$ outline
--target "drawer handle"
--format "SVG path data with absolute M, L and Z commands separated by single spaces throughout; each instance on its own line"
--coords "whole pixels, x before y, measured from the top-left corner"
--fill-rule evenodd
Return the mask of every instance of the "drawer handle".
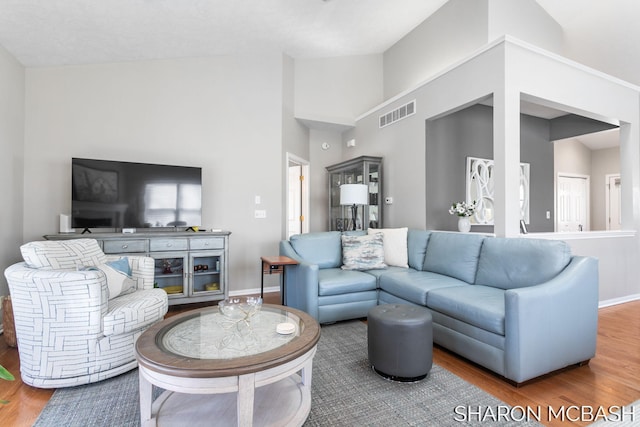
M 167 243 L 167 247 L 171 247 L 172 245 L 172 243 Z
M 125 243 L 123 246 L 122 244 L 122 249 L 127 249 L 128 247 L 127 243 L 126 245 Z
M 204 242 L 204 245 L 207 246 L 209 245 L 209 242 Z

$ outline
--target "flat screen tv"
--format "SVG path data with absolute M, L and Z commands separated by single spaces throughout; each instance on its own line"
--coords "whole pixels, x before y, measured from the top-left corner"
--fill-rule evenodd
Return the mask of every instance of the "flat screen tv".
M 188 227 L 201 225 L 201 168 L 104 160 L 72 158 L 72 194 L 71 227 L 80 229 L 101 228 L 115 228 Z

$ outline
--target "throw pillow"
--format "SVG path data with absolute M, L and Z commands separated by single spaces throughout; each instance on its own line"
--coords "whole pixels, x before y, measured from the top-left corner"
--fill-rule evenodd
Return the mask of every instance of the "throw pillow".
M 408 227 L 398 228 L 376 229 L 368 228 L 368 234 L 383 233 L 384 251 L 384 261 L 386 265 L 408 268 L 408 248 L 407 241 Z
M 135 291 L 136 287 L 136 283 L 124 270 L 129 270 L 128 259 L 125 257 L 115 261 L 110 261 L 104 264 L 93 266 L 88 266 L 80 267 L 79 270 L 97 270 L 102 271 L 105 275 L 109 293 L 109 300 L 121 295 L 127 294 Z M 124 267 L 124 262 L 126 262 L 126 267 Z
M 106 264 L 123 273 L 127 275 L 127 276 L 131 276 L 132 273 L 128 257 L 121 257 L 120 259 L 111 261 L 107 261 Z
M 57 269 L 70 269 L 75 270 L 77 266 L 86 265 L 97 265 L 106 262 L 106 256 L 103 252 L 95 239 L 83 239 L 73 239 L 66 241 L 36 241 L 24 244 L 20 248 L 24 260 L 29 267 L 34 268 L 50 270 Z
M 345 270 L 360 270 L 383 269 L 387 267 L 384 261 L 384 256 L 383 237 L 382 233 L 375 233 L 377 234 L 359 236 L 351 235 L 342 235 L 343 264 L 341 268 Z

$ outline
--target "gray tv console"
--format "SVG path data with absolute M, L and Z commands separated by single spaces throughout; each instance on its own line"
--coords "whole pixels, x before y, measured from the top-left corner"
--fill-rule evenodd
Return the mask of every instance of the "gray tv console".
M 220 300 L 225 299 L 228 295 L 229 231 L 207 232 L 191 232 L 159 231 L 157 232 L 115 233 L 95 233 L 89 234 L 65 233 L 43 236 L 48 240 L 58 240 L 86 238 L 96 239 L 104 252 L 109 255 L 141 255 L 155 258 L 155 286 L 166 290 L 171 305 Z

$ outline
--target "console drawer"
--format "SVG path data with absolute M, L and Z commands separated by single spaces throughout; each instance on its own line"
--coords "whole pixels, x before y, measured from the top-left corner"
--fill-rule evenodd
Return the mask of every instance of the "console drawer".
M 220 237 L 211 237 L 209 238 L 190 238 L 190 249 L 193 250 L 224 249 L 224 238 Z
M 152 239 L 150 242 L 150 252 L 163 251 L 177 251 L 188 250 L 188 240 L 185 238 L 164 238 L 160 239 Z
M 130 253 L 142 253 L 147 252 L 147 239 L 139 239 L 123 240 L 117 239 L 119 240 L 104 240 L 104 246 L 103 250 L 105 254 Z

